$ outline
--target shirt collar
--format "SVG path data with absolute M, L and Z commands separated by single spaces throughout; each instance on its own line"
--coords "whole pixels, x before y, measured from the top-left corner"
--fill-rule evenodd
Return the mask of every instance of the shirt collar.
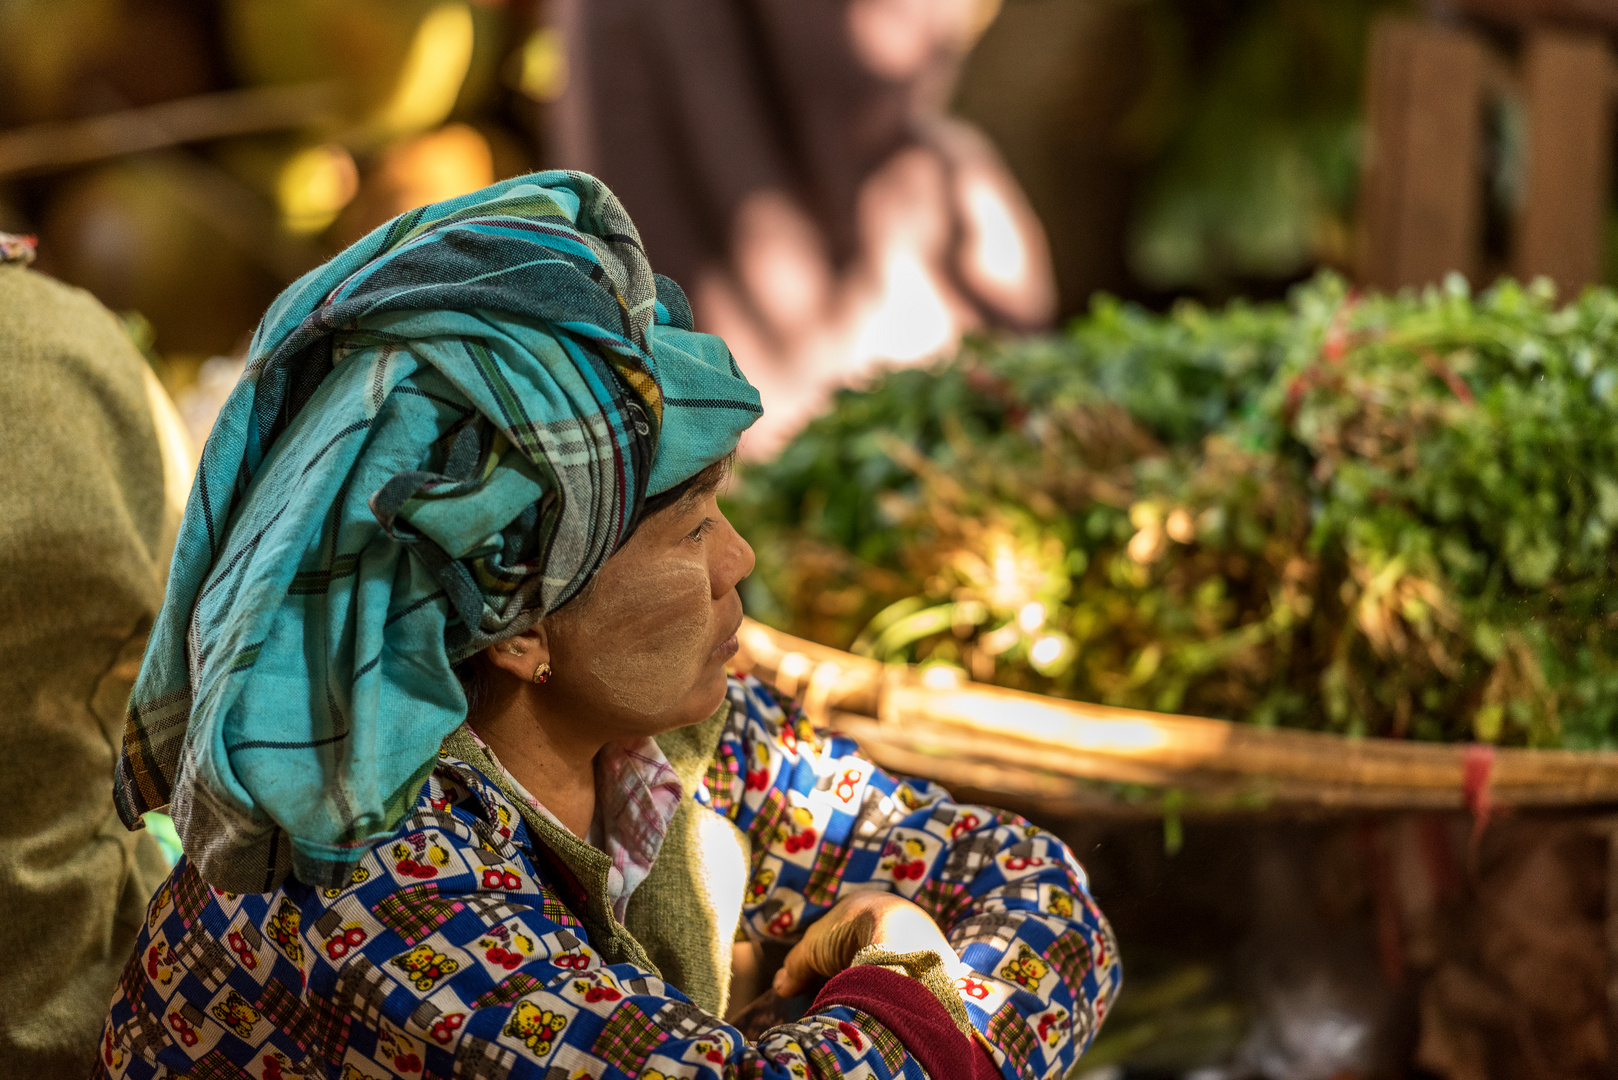
M 665 840 L 670 822 L 684 795 L 683 786 L 656 740 L 649 737 L 606 744 L 596 759 L 596 817 L 603 849 L 613 865 L 608 877 L 609 898 L 616 918 L 623 920 L 630 896 L 648 874 Z M 468 725 L 466 730 L 502 774 L 506 782 L 530 807 L 561 828 L 567 828 L 503 766 L 493 749 Z

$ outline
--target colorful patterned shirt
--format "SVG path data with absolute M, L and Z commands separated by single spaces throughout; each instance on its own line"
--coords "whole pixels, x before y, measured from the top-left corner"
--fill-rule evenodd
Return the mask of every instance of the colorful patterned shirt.
M 833 1003 L 748 1043 L 737 1029 L 693 1006 L 678 989 L 628 963 L 608 963 L 593 947 L 568 898 L 578 883 L 531 839 L 521 817 L 490 780 L 463 761 L 443 755 L 397 836 L 371 848 L 347 887 L 323 891 L 293 881 L 272 894 L 234 895 L 211 890 L 184 860 L 154 899 L 103 1030 L 100 1074 L 141 1080 L 186 1075 L 194 1080 L 417 1077 L 574 1080 L 616 1077 L 775 1080 L 922 1077 L 914 1055 L 871 1011 Z M 1054 837 L 1008 813 L 955 803 L 933 783 L 892 778 L 860 757 L 850 739 L 818 734 L 765 686 L 750 678 L 731 680 L 731 715 L 708 775 L 691 797 L 734 822 L 752 841 L 753 860 L 743 908 L 743 925 L 754 936 L 791 940 L 842 896 L 868 888 L 907 896 L 934 916 L 971 972 L 955 980 L 966 1014 L 1008 1080 L 1062 1078 L 1090 1040 L 1120 982 L 1115 942 L 1070 851 Z

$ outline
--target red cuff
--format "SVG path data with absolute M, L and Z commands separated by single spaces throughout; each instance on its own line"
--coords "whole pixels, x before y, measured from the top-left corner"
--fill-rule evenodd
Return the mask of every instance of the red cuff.
M 962 1033 L 942 1003 L 914 979 L 879 966 L 867 964 L 846 969 L 829 980 L 815 1000 L 811 1012 L 818 1012 L 838 1004 L 865 1012 L 890 1030 L 933 1080 L 1000 1080 L 1002 1074 L 981 1042 Z

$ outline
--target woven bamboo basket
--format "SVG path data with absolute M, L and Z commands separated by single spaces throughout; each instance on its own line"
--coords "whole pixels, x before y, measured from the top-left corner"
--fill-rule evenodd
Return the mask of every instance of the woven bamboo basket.
M 1571 807 L 1618 803 L 1618 752 L 1587 752 L 1423 743 L 1261 727 L 1211 719 L 1114 708 L 955 680 L 947 669 L 890 666 L 788 635 L 748 619 L 740 630 L 738 665 L 800 699 L 812 722 L 853 736 L 877 763 L 895 772 L 934 779 L 956 789 L 1061 814 L 1158 814 L 1167 806 L 1187 812 L 1414 810 Z

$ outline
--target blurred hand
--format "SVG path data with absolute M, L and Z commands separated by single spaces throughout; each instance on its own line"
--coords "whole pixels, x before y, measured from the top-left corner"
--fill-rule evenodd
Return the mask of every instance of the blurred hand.
M 829 977 L 846 969 L 859 951 L 869 945 L 879 945 L 897 954 L 929 949 L 939 953 L 947 963 L 955 960 L 955 953 L 932 917 L 915 903 L 893 894 L 864 890 L 841 900 L 808 928 L 800 942 L 791 949 L 775 977 L 773 991 L 787 998 L 806 992 L 818 977 Z

